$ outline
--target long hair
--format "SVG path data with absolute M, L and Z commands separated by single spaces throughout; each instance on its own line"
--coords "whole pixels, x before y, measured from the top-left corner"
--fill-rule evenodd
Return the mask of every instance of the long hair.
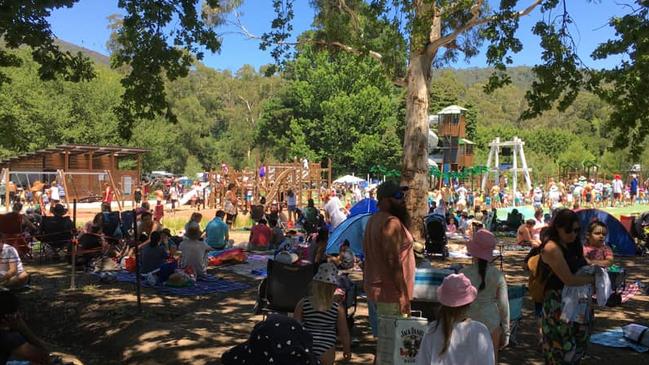
M 542 245 L 544 245 L 549 241 L 560 242 L 559 229 L 568 230 L 573 229 L 574 224 L 579 222 L 579 216 L 572 210 L 565 208 L 557 211 L 554 216 L 550 224 L 545 231 L 541 233 Z M 576 235 L 575 241 L 566 243 L 568 246 L 577 245 L 581 246 L 581 242 L 579 240 L 579 235 Z M 578 258 L 583 258 L 583 250 L 578 248 L 575 252 Z
M 314 280 L 311 284 L 311 300 L 315 310 L 320 311 L 326 311 L 330 309 L 332 305 L 333 301 L 333 297 L 336 287 L 335 285 Z
M 161 238 L 160 232 L 158 231 L 153 231 L 150 236 L 150 240 L 149 243 L 150 247 L 154 248 L 158 246 Z
M 478 289 L 480 292 L 481 290 L 485 289 L 486 281 L 486 270 L 488 265 L 488 261 L 483 259 L 478 259 L 478 271 L 482 281 Z
M 436 330 L 441 327 L 444 339 L 443 346 L 439 353 L 439 356 L 443 356 L 447 352 L 450 342 L 454 325 L 459 322 L 463 321 L 467 317 L 466 314 L 470 304 L 458 307 L 450 307 L 442 305 L 439 310 L 437 323 L 434 330 Z

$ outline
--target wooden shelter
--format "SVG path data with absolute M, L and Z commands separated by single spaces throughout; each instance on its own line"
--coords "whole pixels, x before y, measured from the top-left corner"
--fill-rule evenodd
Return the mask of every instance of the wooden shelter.
M 63 144 L 57 146 L 26 153 L 0 161 L 0 167 L 4 172 L 3 176 L 12 183 L 31 188 L 32 184 L 37 180 L 46 185 L 56 180 L 64 186 L 66 200 L 78 199 L 84 199 L 90 196 L 100 196 L 105 184 L 113 186 L 117 200 L 131 199 L 136 186 L 141 182 L 142 156 L 148 149 L 129 147 L 84 145 L 80 144 Z

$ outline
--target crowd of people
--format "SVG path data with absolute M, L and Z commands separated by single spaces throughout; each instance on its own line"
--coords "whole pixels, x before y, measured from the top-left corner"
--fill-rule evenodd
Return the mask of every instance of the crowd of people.
M 256 326 L 248 341 L 223 354 L 223 364 L 239 364 L 241 359 L 272 362 L 282 360 L 297 364 L 315 360 L 327 365 L 334 363 L 336 343 L 341 342 L 345 360 L 351 359 L 351 339 L 341 299 L 341 271 L 361 266 L 363 275 L 363 289 L 367 296 L 370 326 L 373 336 L 379 336 L 379 320 L 383 317 L 408 317 L 411 312 L 417 258 L 409 213 L 405 205 L 408 188 L 388 181 L 365 193 L 357 186 L 322 189 L 320 197 L 321 207 L 309 198 L 305 207 L 298 207 L 296 193 L 291 190 L 284 192 L 282 201 L 240 201 L 237 184 L 229 184 L 221 206 L 202 230 L 203 214 L 194 211 L 183 230 L 174 235 L 146 199 L 142 199 L 135 213 L 136 228 L 132 234 L 120 231 L 108 204 L 79 230 L 72 226 L 64 206 L 53 201 L 50 210 L 59 230 L 74 233 L 82 253 L 81 263 L 90 265 L 94 258 L 108 257 L 127 270 L 133 270 L 134 245 L 123 245 L 123 238 L 131 235 L 136 239 L 142 273 L 156 284 L 182 285 L 184 280 L 199 280 L 208 276 L 208 252 L 231 248 L 230 232 L 241 207 L 246 206 L 254 223 L 250 230 L 248 246 L 249 250 L 273 250 L 276 261 L 295 265 L 297 246 L 308 243 L 308 253 L 300 255 L 316 267 L 310 293 L 297 304 L 292 319 L 272 316 Z M 461 184 L 429 193 L 430 213 L 444 215 L 449 233 L 459 232 L 468 236 L 467 249 L 472 261 L 456 273 L 447 276 L 437 291 L 440 308 L 435 320 L 430 323 L 422 339 L 415 362 L 419 364 L 498 364 L 499 351 L 509 345 L 510 333 L 509 305 L 505 275 L 493 264 L 496 239 L 491 230 L 494 209 L 512 204 L 532 204 L 537 208 L 535 217 L 515 227 L 517 243 L 531 247 L 529 258 L 538 254 L 534 270 L 540 273 L 541 296 L 535 307 L 544 356 L 547 364 L 578 363 L 585 353 L 594 312 L 590 306 L 579 321 L 565 322 L 561 301 L 563 288 L 567 286 L 592 286 L 597 272 L 584 267 L 607 267 L 613 264 L 613 253 L 604 242 L 607 226 L 595 221 L 587 229 L 586 242 L 579 241 L 580 224 L 575 212 L 562 206 L 630 204 L 644 196 L 635 176 L 626 190 L 631 198 L 627 200 L 618 178 L 608 185 L 578 179 L 572 183 L 550 181 L 546 189 L 538 187 L 525 196 L 509 198 L 506 188 L 493 187 L 488 194 L 475 194 Z M 365 198 L 375 197 L 378 211 L 368 219 L 362 243 L 364 257 L 362 262 L 355 256 L 349 241 L 341 242 L 337 255 L 327 254 L 328 235 L 346 219 L 351 205 Z M 46 347 L 22 327 L 7 319 L 17 312 L 14 304 L 0 309 L 0 335 L 12 340 L 10 347 L 2 347 L 2 356 L 30 359 L 47 355 Z M 11 236 L 0 236 L 0 286 L 12 290 L 28 285 L 29 277 L 22 264 L 20 254 L 11 244 Z M 21 226 L 28 230 L 37 228 L 38 222 L 34 222 L 18 203 L 14 208 Z M 555 211 L 548 217 L 543 214 L 543 206 L 551 206 Z M 59 248 L 65 251 L 74 241 L 71 236 Z M 171 183 L 169 195 L 173 206 L 175 186 Z M 155 193 L 158 207 L 166 196 Z M 481 222 L 472 228 L 471 221 Z

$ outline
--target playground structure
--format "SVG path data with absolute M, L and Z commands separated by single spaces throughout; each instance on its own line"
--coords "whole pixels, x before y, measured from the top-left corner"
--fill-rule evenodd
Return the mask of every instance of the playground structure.
M 487 181 L 490 173 L 494 173 L 494 185 L 500 185 L 500 177 L 501 173 L 500 162 L 500 154 L 504 148 L 511 149 L 512 153 L 512 167 L 506 170 L 512 173 L 512 192 L 515 197 L 518 187 L 518 173 L 522 171 L 525 181 L 526 191 L 532 190 L 532 183 L 530 175 L 531 169 L 528 168 L 524 152 L 524 143 L 519 137 L 513 137 L 512 141 L 507 141 L 501 142 L 499 136 L 489 144 L 490 149 L 487 161 L 487 165 L 488 173 L 482 176 L 481 189 L 483 192 L 487 186 Z M 522 167 L 518 168 L 518 158 Z
M 275 200 L 279 202 L 285 201 L 284 193 L 290 189 L 296 194 L 297 204 L 301 206 L 306 204 L 306 199 L 319 197 L 321 187 L 330 188 L 332 181 L 332 162 L 328 159 L 325 168 L 319 163 L 312 163 L 296 161 L 289 163 L 274 163 L 265 165 L 265 177 L 260 177 L 257 170 L 229 171 L 226 176 L 213 171 L 208 173 L 208 180 L 211 191 L 207 200 L 210 208 L 215 208 L 221 205 L 229 183 L 235 183 L 238 187 L 237 192 L 240 202 L 245 202 L 246 193 L 251 191 L 253 201 L 258 202 L 261 197 L 265 198 L 268 205 Z
M 63 187 L 64 194 L 60 197 L 65 204 L 69 204 L 74 200 L 81 202 L 101 201 L 101 197 L 106 185 L 111 187 L 119 209 L 122 210 L 125 200 L 132 199 L 135 188 L 141 181 L 141 173 L 142 155 L 149 150 L 138 148 L 109 146 L 72 145 L 66 144 L 27 153 L 0 161 L 0 166 L 2 170 L 2 181 L 6 186 L 5 208 L 9 210 L 10 192 L 12 184 L 15 192 L 17 186 L 35 193 L 50 185 L 54 180 Z

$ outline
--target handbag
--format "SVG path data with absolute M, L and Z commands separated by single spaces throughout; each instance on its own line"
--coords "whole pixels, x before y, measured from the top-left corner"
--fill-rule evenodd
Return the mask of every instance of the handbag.
M 378 336 L 376 360 L 376 364 L 389 365 L 394 365 L 413 364 L 419 349 L 422 340 L 428 326 L 428 320 L 420 316 L 407 318 L 401 317 L 385 316 L 387 317 L 379 317 Z

